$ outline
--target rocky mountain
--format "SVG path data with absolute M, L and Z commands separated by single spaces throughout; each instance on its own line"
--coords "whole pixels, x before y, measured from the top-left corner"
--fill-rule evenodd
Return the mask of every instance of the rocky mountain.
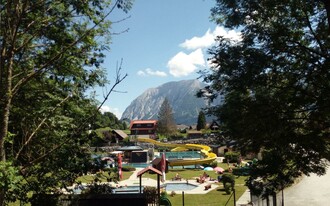
M 127 119 L 131 120 L 138 119 L 158 119 L 159 108 L 160 108 L 165 98 L 166 97 L 170 103 L 173 111 L 173 115 L 175 120 L 177 124 L 182 124 L 191 125 L 197 123 L 198 114 L 201 109 L 207 107 L 208 103 L 205 99 L 196 97 L 196 93 L 199 89 L 204 88 L 205 84 L 197 80 L 184 80 L 180 81 L 174 82 L 169 82 L 155 88 L 151 88 L 147 90 L 135 99 L 131 103 L 125 110 L 122 116 L 122 119 Z

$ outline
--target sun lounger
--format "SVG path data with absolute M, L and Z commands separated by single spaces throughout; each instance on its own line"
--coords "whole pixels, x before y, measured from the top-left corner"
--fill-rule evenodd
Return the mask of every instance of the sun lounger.
M 207 190 L 211 188 L 211 184 L 209 184 L 203 187 L 205 187 L 205 190 Z

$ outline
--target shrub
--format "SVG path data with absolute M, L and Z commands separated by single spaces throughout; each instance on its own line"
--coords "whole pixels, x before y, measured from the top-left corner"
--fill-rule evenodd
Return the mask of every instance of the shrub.
M 157 198 L 157 189 L 154 187 L 149 186 L 145 186 L 143 192 L 146 195 L 147 201 L 149 204 L 155 203 Z
M 224 174 L 221 179 L 223 183 L 224 188 L 227 182 L 228 183 L 233 187 L 234 187 L 235 183 L 235 179 L 234 175 L 230 174 Z
M 230 163 L 237 163 L 239 159 L 240 155 L 240 153 L 238 152 L 226 152 L 225 155 L 225 161 L 228 161 Z
M 126 165 L 122 167 L 122 171 L 135 171 L 136 169 L 137 168 L 133 168 L 135 167 L 128 165 Z
M 162 190 L 160 196 L 163 197 L 167 197 L 167 193 L 164 189 L 163 192 Z
M 87 187 L 89 189 L 84 190 L 83 193 L 84 194 L 112 194 L 113 189 L 110 185 L 104 184 L 99 184 L 96 183 L 92 184 Z
M 252 170 L 248 167 L 242 167 L 240 168 L 233 168 L 233 174 L 239 176 L 248 176 L 250 174 L 250 170 Z
M 221 181 L 223 182 L 223 186 L 225 190 L 226 194 L 230 194 L 233 189 L 235 185 L 235 177 L 231 174 L 226 174 L 222 175 Z
M 210 163 L 210 167 L 214 167 L 213 168 L 217 167 L 218 164 L 217 161 L 214 161 Z
M 230 194 L 232 190 L 232 188 L 231 184 L 227 182 L 227 183 L 224 184 L 224 189 L 226 193 L 226 194 Z

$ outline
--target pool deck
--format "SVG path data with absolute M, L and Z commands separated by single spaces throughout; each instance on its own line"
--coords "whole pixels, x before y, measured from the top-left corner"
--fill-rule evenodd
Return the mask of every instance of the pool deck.
M 197 183 L 196 181 L 192 180 L 188 180 L 189 185 L 190 184 L 197 186 L 197 187 L 191 190 L 187 190 L 183 192 L 186 194 L 205 194 L 217 188 L 219 186 L 217 185 L 213 184 L 217 182 L 213 181 L 208 181 L 204 183 Z M 139 179 L 136 174 L 144 168 L 137 168 L 134 172 L 128 179 L 121 181 L 116 185 L 121 186 L 138 186 L 139 184 Z M 142 186 L 152 186 L 157 187 L 157 181 L 153 179 L 149 178 L 142 178 Z M 165 183 L 186 183 L 188 181 L 184 179 L 180 181 L 175 181 L 167 180 L 163 183 L 162 181 L 161 184 L 162 185 Z M 211 184 L 211 188 L 207 190 L 205 190 L 205 186 Z M 182 193 L 182 191 L 173 191 L 178 194 Z M 166 191 L 169 192 L 173 192 L 171 191 Z

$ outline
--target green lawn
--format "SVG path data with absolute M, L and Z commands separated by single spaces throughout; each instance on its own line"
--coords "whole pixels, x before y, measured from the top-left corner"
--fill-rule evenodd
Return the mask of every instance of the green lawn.
M 86 183 L 90 183 L 94 181 L 95 177 L 99 177 L 97 178 L 102 182 L 107 182 L 107 179 L 109 176 L 107 172 L 103 172 L 93 175 L 85 175 L 77 178 L 76 182 Z M 133 171 L 123 171 L 123 179 L 121 180 L 125 180 L 129 178 L 133 173 Z
M 222 185 L 218 185 L 220 186 L 216 189 L 211 191 L 206 194 L 184 194 L 184 203 L 185 205 L 194 206 L 201 206 L 199 205 L 208 206 L 225 206 L 225 205 L 229 198 L 230 198 L 228 205 L 229 206 L 234 205 L 233 202 L 233 196 L 229 195 L 227 195 L 223 189 Z M 182 205 L 183 201 L 182 194 L 177 194 L 172 197 L 168 195 L 169 200 L 170 200 L 172 205 L 174 206 L 178 206 Z M 236 199 L 237 199 L 243 194 L 247 187 L 243 186 L 237 186 L 235 187 L 236 191 Z
M 222 183 L 217 183 L 212 185 L 213 187 L 218 186 L 217 188 L 211 191 L 206 194 L 184 194 L 184 201 L 185 205 L 194 206 L 201 206 L 199 205 L 208 206 L 215 206 L 213 205 L 221 206 L 225 206 L 229 198 L 230 199 L 227 205 L 233 205 L 233 196 L 225 194 Z M 168 173 L 166 173 L 166 179 L 169 180 L 173 178 L 178 173 L 184 180 L 188 179 L 188 181 L 195 181 L 194 178 L 199 176 L 205 172 L 201 169 L 169 169 Z M 236 201 L 242 195 L 247 188 L 245 185 L 246 176 L 241 176 L 235 178 Z M 182 194 L 177 194 L 172 197 L 168 191 L 168 197 L 171 202 L 173 206 L 178 206 L 183 205 Z M 218 174 L 213 171 L 204 171 L 212 178 L 217 179 Z M 145 173 L 142 177 L 148 177 L 156 180 L 158 175 Z M 228 165 L 224 163 L 218 163 L 218 167 L 219 166 L 225 169 L 228 169 Z
M 233 196 L 227 195 L 223 189 L 222 183 L 218 183 L 211 185 L 218 188 L 214 189 L 206 194 L 184 194 L 184 201 L 185 205 L 193 206 L 197 206 L 201 205 L 206 206 L 211 206 L 215 205 L 220 206 L 225 206 L 228 200 L 229 200 L 228 206 L 233 204 Z M 166 173 L 166 179 L 170 180 L 178 173 L 184 180 L 195 181 L 195 177 L 198 177 L 205 172 L 201 169 L 169 169 L 168 173 Z M 245 185 L 245 180 L 247 177 L 242 176 L 240 177 L 236 177 L 235 181 L 236 197 L 236 201 L 243 194 L 247 187 L 243 185 Z M 182 194 L 175 194 L 174 196 L 170 196 L 170 192 L 168 192 L 168 197 L 171 202 L 173 206 L 178 206 L 183 205 L 182 203 L 183 201 Z M 86 175 L 78 178 L 77 181 L 81 181 L 83 183 L 91 183 L 94 179 L 96 175 Z M 98 175 L 98 177 L 101 181 L 106 182 L 109 176 L 107 172 L 103 172 Z M 217 179 L 218 174 L 213 171 L 204 171 L 212 178 Z M 123 173 L 123 180 L 127 179 L 134 173 L 131 171 L 129 172 L 125 171 Z M 142 176 L 145 177 L 151 178 L 156 180 L 158 175 L 146 173 Z M 221 163 L 217 165 L 225 169 L 229 169 L 228 168 L 227 164 Z M 10 206 L 15 206 L 20 204 L 16 202 L 17 203 L 10 204 Z

